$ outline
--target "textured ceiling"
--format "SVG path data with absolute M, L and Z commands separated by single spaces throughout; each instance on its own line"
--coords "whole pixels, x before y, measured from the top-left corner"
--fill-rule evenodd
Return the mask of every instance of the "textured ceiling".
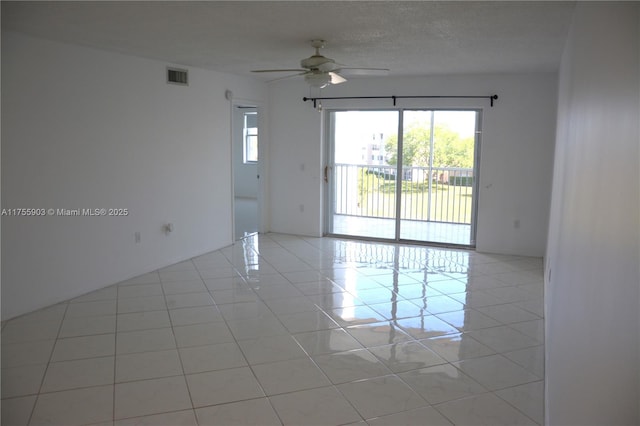
M 430 74 L 553 71 L 557 69 L 573 10 L 573 2 L 527 2 L 325 1 L 306 1 L 110 2 L 2 2 L 2 27 L 36 36 L 175 63 L 267 79 L 275 76 L 250 74 L 250 69 L 297 68 L 301 59 L 314 53 L 308 43 L 309 39 L 320 38 L 328 41 L 324 54 L 347 66 L 391 68 L 391 75 L 426 75 Z

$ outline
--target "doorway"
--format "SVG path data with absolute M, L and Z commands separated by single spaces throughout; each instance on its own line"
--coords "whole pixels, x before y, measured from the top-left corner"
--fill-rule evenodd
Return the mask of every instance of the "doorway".
M 255 105 L 233 104 L 233 129 L 232 133 L 233 143 L 233 188 L 234 240 L 240 240 L 259 232 L 259 195 L 260 191 L 259 182 L 259 114 L 258 109 Z
M 328 112 L 327 193 L 326 234 L 399 241 L 412 241 L 474 247 L 477 200 L 477 182 L 481 125 L 481 110 L 466 110 L 409 109 L 403 110 L 333 110 Z

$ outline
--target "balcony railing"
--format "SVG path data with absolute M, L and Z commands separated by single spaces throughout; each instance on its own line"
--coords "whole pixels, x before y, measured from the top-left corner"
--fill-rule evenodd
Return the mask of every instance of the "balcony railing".
M 472 206 L 473 170 L 465 168 L 452 168 L 404 167 L 401 176 L 402 182 L 400 218 L 404 220 L 426 221 L 463 224 L 471 224 Z M 334 180 L 334 214 L 379 218 L 396 218 L 396 168 L 392 166 L 380 166 L 336 164 L 333 171 Z

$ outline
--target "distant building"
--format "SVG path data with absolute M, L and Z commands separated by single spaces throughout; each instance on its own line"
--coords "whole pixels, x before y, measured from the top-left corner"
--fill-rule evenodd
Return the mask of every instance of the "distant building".
M 384 133 L 373 133 L 371 139 L 363 140 L 361 147 L 361 164 L 381 166 L 385 166 L 388 165 L 384 141 Z

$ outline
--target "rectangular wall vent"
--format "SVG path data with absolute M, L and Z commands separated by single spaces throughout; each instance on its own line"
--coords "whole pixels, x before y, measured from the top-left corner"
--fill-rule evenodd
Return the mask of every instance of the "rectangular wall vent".
M 188 85 L 188 70 L 184 69 L 173 68 L 167 67 L 167 82 L 169 83 L 183 85 Z

